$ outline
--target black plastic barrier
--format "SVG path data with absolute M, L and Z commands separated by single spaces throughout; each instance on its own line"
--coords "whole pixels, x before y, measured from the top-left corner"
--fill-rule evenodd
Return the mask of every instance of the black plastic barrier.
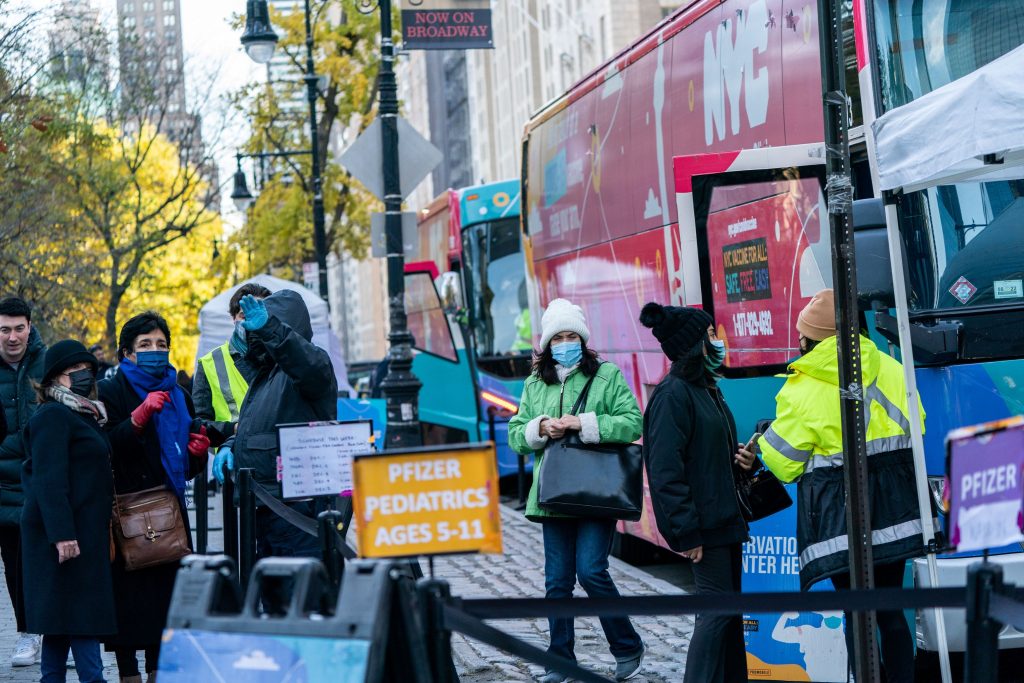
M 240 599 L 232 560 L 224 556 L 189 556 L 178 573 L 161 652 L 159 675 L 162 682 L 171 683 L 237 679 L 249 667 L 260 672 L 261 680 L 290 680 L 291 673 L 304 668 L 305 680 L 329 680 L 339 671 L 354 673 L 367 682 L 390 681 L 429 683 L 435 680 L 428 655 L 420 599 L 407 563 L 358 561 L 347 564 L 338 596 L 324 567 L 317 559 L 270 558 L 255 564 L 244 600 Z M 455 672 L 450 660 L 443 671 Z

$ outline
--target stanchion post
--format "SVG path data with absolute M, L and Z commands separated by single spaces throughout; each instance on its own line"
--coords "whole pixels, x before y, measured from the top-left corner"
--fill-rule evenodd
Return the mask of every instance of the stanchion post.
M 193 486 L 193 501 L 195 506 L 196 526 L 196 544 L 195 551 L 199 554 L 206 554 L 208 545 L 209 517 L 209 505 L 206 473 L 205 469 L 195 478 Z
M 451 598 L 450 585 L 444 580 L 422 579 L 416 584 L 423 612 L 423 620 L 428 657 L 430 661 L 433 680 L 437 683 L 457 683 L 459 679 L 454 668 L 451 647 L 451 631 L 444 626 L 443 605 Z
M 318 514 L 318 533 L 321 549 L 323 562 L 332 585 L 336 590 L 340 585 L 344 567 L 344 558 L 338 545 L 339 538 L 338 527 L 342 520 L 342 514 L 335 510 L 326 510 Z
M 238 549 L 239 563 L 239 577 L 243 589 L 247 588 L 255 560 L 255 496 L 252 486 L 253 469 L 249 468 L 238 469 L 239 509 L 238 521 L 239 535 L 239 545 Z
M 234 500 L 235 486 L 230 469 L 225 465 L 223 468 L 224 482 L 221 488 L 222 494 L 222 510 L 223 522 L 224 554 L 232 558 L 237 564 L 239 560 L 238 533 L 238 518 Z
M 1003 571 L 1001 566 L 988 562 L 980 562 L 968 567 L 966 619 L 967 623 L 967 643 L 964 665 L 964 679 L 966 683 L 996 683 L 998 679 L 998 644 L 999 634 L 1002 624 L 990 616 L 991 595 L 1003 587 Z

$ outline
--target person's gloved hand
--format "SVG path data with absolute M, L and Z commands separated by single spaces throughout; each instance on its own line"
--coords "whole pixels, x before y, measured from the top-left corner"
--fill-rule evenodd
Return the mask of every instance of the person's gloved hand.
M 206 434 L 206 427 L 201 425 L 199 433 L 189 433 L 188 450 L 189 454 L 195 457 L 205 456 L 210 446 L 210 440 Z
M 154 414 L 162 410 L 165 403 L 170 400 L 170 394 L 166 391 L 150 392 L 143 401 L 131 414 L 130 418 L 133 426 L 137 429 L 141 429 L 146 426 Z
M 251 295 L 246 295 L 241 299 L 240 304 L 241 309 L 246 318 L 240 322 L 247 331 L 256 330 L 261 328 L 267 323 L 269 316 L 264 301 Z
M 234 461 L 233 454 L 230 447 L 220 447 L 215 456 L 213 467 L 215 477 L 218 482 L 223 484 L 225 480 L 223 469 L 225 464 L 229 470 L 234 470 Z

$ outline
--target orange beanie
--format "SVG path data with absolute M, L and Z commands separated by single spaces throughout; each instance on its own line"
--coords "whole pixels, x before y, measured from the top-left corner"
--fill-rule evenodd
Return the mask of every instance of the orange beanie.
M 796 326 L 799 333 L 810 340 L 821 341 L 836 334 L 835 307 L 833 289 L 824 289 L 815 294 L 811 300 L 799 314 Z

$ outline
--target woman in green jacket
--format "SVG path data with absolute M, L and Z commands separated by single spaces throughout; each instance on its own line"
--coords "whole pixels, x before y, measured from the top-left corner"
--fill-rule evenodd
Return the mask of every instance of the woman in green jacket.
M 518 414 L 509 422 L 509 443 L 514 450 L 525 455 L 535 454 L 535 473 L 540 471 L 544 449 L 550 439 L 559 439 L 568 431 L 578 431 L 584 443 L 630 443 L 639 438 L 642 431 L 642 417 L 635 398 L 626 383 L 621 372 L 614 364 L 600 361 L 596 353 L 586 347 L 590 334 L 581 308 L 563 299 L 554 299 L 542 315 L 541 351 L 535 355 L 532 375 L 526 380 Z M 527 503 L 526 517 L 543 525 L 546 598 L 571 598 L 577 580 L 590 597 L 614 597 L 619 595 L 608 571 L 608 559 L 615 527 L 615 520 L 560 516 L 541 509 L 537 501 L 538 477 L 534 477 Z M 622 682 L 639 674 L 645 647 L 627 616 L 600 620 L 616 663 L 616 679 Z M 550 637 L 549 653 L 574 660 L 574 626 L 571 618 L 549 619 Z M 594 380 L 580 415 L 568 414 L 590 378 Z M 567 679 L 561 673 L 547 671 L 541 683 L 559 683 Z

